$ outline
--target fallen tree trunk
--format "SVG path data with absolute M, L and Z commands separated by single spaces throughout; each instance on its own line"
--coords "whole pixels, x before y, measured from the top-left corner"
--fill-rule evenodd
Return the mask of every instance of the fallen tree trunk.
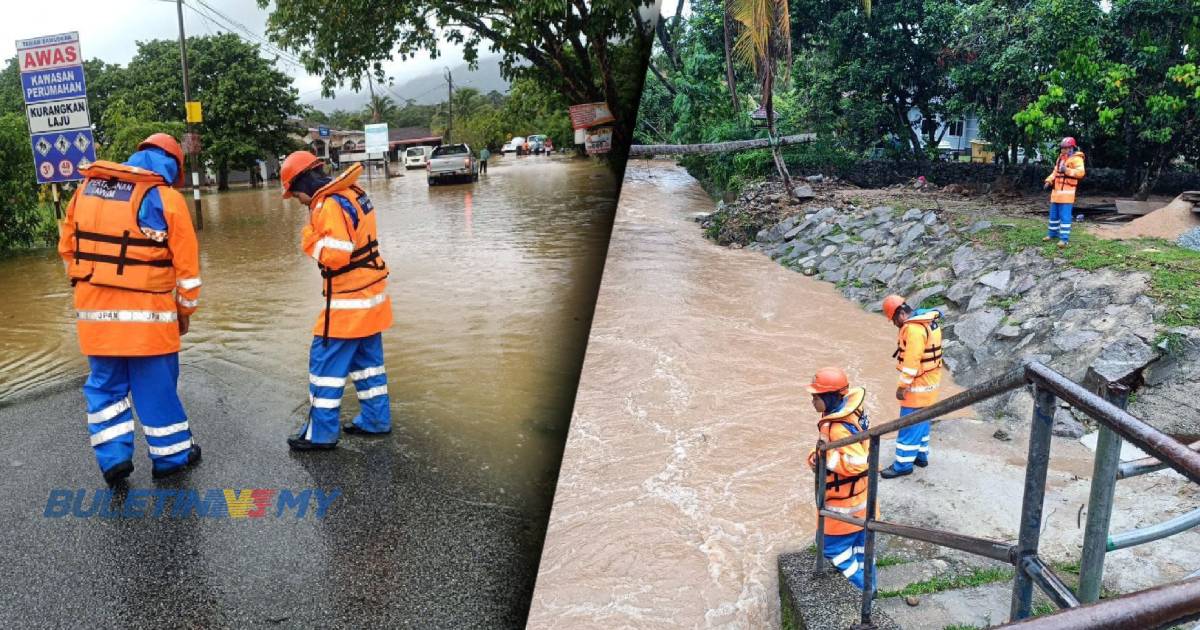
M 771 147 L 771 141 L 766 138 L 759 139 L 702 144 L 678 145 L 632 145 L 630 150 L 629 156 L 674 155 L 705 154 L 732 152 Z M 817 134 L 811 133 L 778 137 L 777 146 L 801 144 L 815 140 Z

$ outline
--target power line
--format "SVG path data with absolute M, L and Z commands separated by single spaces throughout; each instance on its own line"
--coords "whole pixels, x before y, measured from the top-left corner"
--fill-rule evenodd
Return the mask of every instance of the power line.
M 268 40 L 258 35 L 243 24 L 221 12 L 202 0 L 193 0 L 209 12 L 208 16 L 197 7 L 185 3 L 189 8 L 207 18 L 211 17 L 224 25 L 229 32 L 250 43 L 258 45 L 264 50 L 300 68 L 304 67 L 303 62 L 280 48 Z

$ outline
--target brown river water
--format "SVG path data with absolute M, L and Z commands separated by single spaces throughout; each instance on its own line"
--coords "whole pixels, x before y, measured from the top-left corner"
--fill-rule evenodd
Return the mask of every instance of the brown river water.
M 497 500 L 545 516 L 563 443 L 617 197 L 616 180 L 605 167 L 588 163 L 537 157 L 497 160 L 477 184 L 427 187 L 423 171 L 409 171 L 402 178 L 361 180 L 379 212 L 381 250 L 392 271 L 388 282 L 396 318 L 384 341 L 394 420 L 435 465 L 474 469 L 498 492 Z M 202 309 L 195 315 L 180 358 L 185 365 L 223 360 L 276 377 L 281 385 L 295 390 L 300 405 L 306 392 L 307 356 L 314 318 L 323 304 L 316 266 L 299 250 L 299 236 L 307 212 L 293 201 L 283 201 L 276 187 L 205 195 L 202 240 Z M 5 298 L 0 307 L 0 403 L 14 400 L 48 384 L 85 375 L 87 362 L 78 354 L 69 289 L 55 252 L 47 250 L 0 260 L 0 282 Z
M 529 628 L 763 628 L 779 626 L 776 556 L 811 544 L 814 524 L 812 478 L 804 460 L 816 437 L 816 415 L 803 388 L 820 366 L 841 365 L 869 394 L 869 414 L 878 423 L 898 416 L 892 355 L 897 331 L 881 315 L 871 314 L 843 298 L 835 288 L 779 266 L 761 253 L 721 248 L 705 240 L 692 215 L 713 210 L 713 204 L 695 180 L 675 165 L 634 161 L 626 173 L 535 590 Z

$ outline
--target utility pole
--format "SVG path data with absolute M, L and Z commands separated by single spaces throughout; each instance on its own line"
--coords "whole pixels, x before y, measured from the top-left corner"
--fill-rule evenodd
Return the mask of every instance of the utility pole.
M 448 117 L 446 133 L 446 140 L 447 144 L 452 143 L 453 109 L 453 90 L 454 90 L 452 74 L 448 68 L 445 68 L 445 77 L 448 87 Z
M 199 161 L 197 141 L 198 137 L 195 133 L 189 103 L 191 102 L 186 42 L 183 17 L 183 5 L 182 0 L 177 0 L 177 10 L 184 96 L 185 102 L 185 114 L 187 133 L 185 140 L 188 149 L 194 200 L 195 226 L 197 230 L 203 230 L 203 219 L 201 209 Z

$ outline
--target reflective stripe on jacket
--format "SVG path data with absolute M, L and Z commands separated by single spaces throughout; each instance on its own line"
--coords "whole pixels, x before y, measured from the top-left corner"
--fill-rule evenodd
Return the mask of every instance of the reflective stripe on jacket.
M 1051 203 L 1065 203 L 1074 204 L 1076 197 L 1076 191 L 1078 183 L 1086 175 L 1084 152 L 1076 151 L 1068 157 L 1059 156 L 1054 169 L 1044 182 L 1052 184 Z M 1065 166 L 1065 172 L 1059 173 L 1059 166 Z
M 859 442 L 826 451 L 826 481 L 825 506 L 827 510 L 863 519 L 866 515 L 867 485 L 866 473 L 868 466 L 868 442 Z M 836 441 L 865 430 L 868 424 L 865 409 L 865 388 L 850 388 L 844 404 L 840 410 L 823 414 L 818 425 L 821 436 L 828 442 Z M 860 531 L 860 527 L 832 519 L 825 518 L 824 533 L 831 535 L 842 535 Z M 815 465 L 816 449 L 809 453 L 809 465 Z
M 178 314 L 191 315 L 197 308 L 200 287 L 198 245 L 185 199 L 153 171 L 100 160 L 82 171 L 85 177 L 69 204 L 57 248 L 73 285 L 79 341 L 82 352 L 90 356 L 146 356 L 172 353 L 179 350 Z M 159 230 L 147 235 L 138 224 L 137 217 L 142 200 L 151 189 L 157 189 L 167 227 L 165 237 Z
M 366 193 L 355 184 L 362 171 L 362 165 L 356 164 L 313 194 L 309 225 L 305 226 L 302 235 L 302 249 L 317 262 L 322 274 L 326 303 L 313 328 L 314 335 L 338 338 L 363 338 L 387 329 L 392 323 L 391 305 L 386 289 L 387 268 L 380 254 L 377 234 L 376 213 Z
M 940 322 L 941 314 L 936 311 L 914 314 L 899 330 L 897 349 L 893 356 L 897 359 L 897 369 L 900 373 L 897 386 L 908 389 L 902 405 L 908 407 L 926 407 L 937 401 L 942 372 L 942 331 Z

